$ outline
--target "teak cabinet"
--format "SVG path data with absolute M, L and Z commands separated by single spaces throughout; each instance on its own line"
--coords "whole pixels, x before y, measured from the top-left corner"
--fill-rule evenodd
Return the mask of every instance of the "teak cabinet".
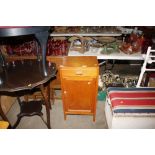
M 98 87 L 98 79 L 99 71 L 98 62 L 96 57 L 89 56 L 81 57 L 74 57 L 68 56 L 70 57 L 64 57 L 62 64 L 60 67 L 60 76 L 62 93 L 62 97 L 64 113 L 64 119 L 66 119 L 66 115 L 69 114 L 84 114 L 93 115 L 93 119 L 95 122 L 96 110 L 97 95 Z

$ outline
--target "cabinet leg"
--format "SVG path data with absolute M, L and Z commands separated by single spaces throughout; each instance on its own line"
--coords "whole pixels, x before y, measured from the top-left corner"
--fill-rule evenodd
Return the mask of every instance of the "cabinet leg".
M 93 122 L 97 121 L 96 120 L 96 115 L 93 115 Z
M 68 115 L 64 114 L 64 120 L 66 120 L 67 116 Z

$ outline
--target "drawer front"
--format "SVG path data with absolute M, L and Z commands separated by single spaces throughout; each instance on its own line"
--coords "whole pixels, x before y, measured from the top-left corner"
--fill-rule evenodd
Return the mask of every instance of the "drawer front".
M 61 70 L 60 68 L 62 76 L 66 76 L 64 77 L 69 76 L 96 76 L 94 77 L 98 76 L 98 68 L 80 68 L 68 69 L 62 68 Z

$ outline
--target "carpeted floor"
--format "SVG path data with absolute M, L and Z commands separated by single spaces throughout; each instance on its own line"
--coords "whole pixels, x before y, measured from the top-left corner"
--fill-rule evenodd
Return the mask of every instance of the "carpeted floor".
M 97 106 L 96 116 L 96 120 L 97 121 L 93 122 L 93 117 L 88 115 L 67 115 L 67 120 L 64 120 L 63 109 L 62 104 L 62 100 L 56 100 L 54 105 L 52 105 L 51 116 L 51 125 L 53 129 L 106 129 L 107 127 L 104 111 L 104 102 L 102 101 L 98 101 Z M 47 129 L 47 127 L 39 116 L 34 116 L 30 117 L 23 117 L 20 123 L 17 128 L 18 129 Z M 12 124 L 16 121 L 16 116 L 19 112 L 19 107 L 17 101 L 12 107 L 8 114 L 7 115 L 8 118 Z M 45 109 L 43 105 L 43 112 L 45 115 Z

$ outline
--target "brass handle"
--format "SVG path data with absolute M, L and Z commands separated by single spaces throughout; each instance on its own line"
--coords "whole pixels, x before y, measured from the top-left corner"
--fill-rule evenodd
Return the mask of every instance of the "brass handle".
M 92 82 L 88 82 L 88 85 L 92 84 L 90 83 Z

